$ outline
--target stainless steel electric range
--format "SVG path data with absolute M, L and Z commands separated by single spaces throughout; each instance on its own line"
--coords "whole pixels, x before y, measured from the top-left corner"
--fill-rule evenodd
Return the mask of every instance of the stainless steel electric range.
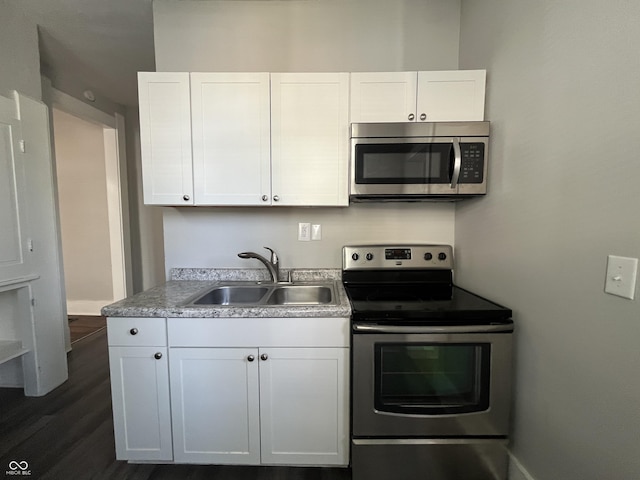
M 513 324 L 511 310 L 453 285 L 453 248 L 447 245 L 361 245 L 343 247 L 343 281 L 352 306 L 352 480 L 413 480 L 421 478 L 432 480 L 506 480 L 507 460 L 506 450 L 511 398 L 511 353 Z

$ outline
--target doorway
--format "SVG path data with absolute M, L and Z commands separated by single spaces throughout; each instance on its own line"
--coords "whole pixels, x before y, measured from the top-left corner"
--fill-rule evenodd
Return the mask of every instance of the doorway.
M 88 317 L 98 317 L 103 306 L 123 298 L 127 295 L 128 285 L 126 262 L 123 187 L 125 169 L 120 168 L 124 151 L 123 139 L 124 119 L 116 115 L 110 116 L 72 97 L 54 91 L 52 112 L 57 184 L 67 308 L 68 318 L 84 320 Z M 67 350 L 71 345 L 71 337 L 67 336 Z

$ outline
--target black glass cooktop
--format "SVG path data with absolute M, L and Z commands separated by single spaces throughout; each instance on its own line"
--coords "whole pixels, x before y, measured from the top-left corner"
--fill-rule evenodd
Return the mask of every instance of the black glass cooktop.
M 351 285 L 345 285 L 352 307 L 352 320 L 387 320 L 426 321 L 430 323 L 434 321 L 445 321 L 449 323 L 486 323 L 499 322 L 510 319 L 512 315 L 511 310 L 454 285 L 363 285 L 359 286 Z

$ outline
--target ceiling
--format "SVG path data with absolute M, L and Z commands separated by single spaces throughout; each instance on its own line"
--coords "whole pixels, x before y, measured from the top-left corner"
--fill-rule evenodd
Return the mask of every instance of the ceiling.
M 14 2 L 39 26 L 41 63 L 56 85 L 56 79 L 65 78 L 67 82 L 74 81 L 114 102 L 129 106 L 137 104 L 137 90 L 136 71 L 155 71 L 153 28 L 152 0 L 9 0 Z

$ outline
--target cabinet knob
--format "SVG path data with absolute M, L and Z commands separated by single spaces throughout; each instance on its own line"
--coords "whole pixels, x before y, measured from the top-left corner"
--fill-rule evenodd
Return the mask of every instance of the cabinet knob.
M 270 198 L 266 195 L 264 195 L 261 197 L 262 201 L 266 201 L 264 202 L 268 201 L 268 198 Z
M 408 115 L 408 120 L 413 121 L 415 119 L 415 115 L 412 113 Z
M 247 359 L 249 362 L 253 362 L 255 360 L 255 356 L 253 355 L 249 355 L 247 358 Z
M 279 201 L 279 196 L 277 195 L 276 194 L 273 198 L 274 201 L 277 202 Z
M 184 201 L 188 201 L 190 200 L 190 196 L 188 195 L 183 195 L 183 199 Z
M 158 360 L 162 358 L 162 353 L 160 352 L 158 352 L 154 354 L 154 358 Z
M 423 114 L 420 114 L 420 120 L 424 120 L 422 121 L 426 120 L 427 116 L 425 113 L 421 113 Z
M 138 334 L 138 330 L 137 328 L 134 328 L 130 329 L 130 334 L 132 335 L 136 335 Z
M 268 359 L 268 355 L 266 353 L 264 354 L 263 354 L 260 356 L 261 360 L 266 361 Z

